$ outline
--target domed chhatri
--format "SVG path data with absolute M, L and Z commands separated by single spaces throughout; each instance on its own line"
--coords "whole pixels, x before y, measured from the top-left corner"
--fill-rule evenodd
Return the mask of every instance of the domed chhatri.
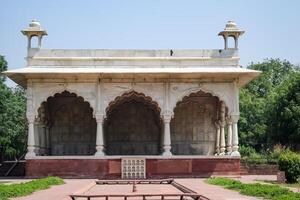
M 243 35 L 245 31 L 239 29 L 234 21 L 228 21 L 225 26 L 224 30 L 222 31 L 217 35 L 222 36 L 223 36 L 224 40 L 224 49 L 228 49 L 228 38 L 230 37 L 234 38 L 234 43 L 235 43 L 233 48 L 236 49 L 238 49 L 238 40 L 239 36 Z
M 44 30 L 41 26 L 40 22 L 36 20 L 32 20 L 29 24 L 29 27 L 26 28 L 22 30 L 21 31 L 23 35 L 27 36 L 28 39 L 28 43 L 27 47 L 28 49 L 32 48 L 31 41 L 32 37 L 38 37 L 38 47 L 35 48 L 41 48 L 41 41 L 43 36 L 48 34 L 47 33 L 46 30 Z

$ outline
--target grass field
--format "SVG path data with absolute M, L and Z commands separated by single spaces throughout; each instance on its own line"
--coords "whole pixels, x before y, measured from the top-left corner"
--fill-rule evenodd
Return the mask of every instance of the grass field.
M 31 194 L 36 191 L 50 188 L 50 186 L 64 184 L 64 182 L 61 178 L 55 177 L 46 177 L 48 178 L 37 179 L 27 182 L 23 183 L 11 184 L 0 184 L 0 200 L 6 200 L 9 198 L 23 196 Z
M 239 181 L 234 180 L 226 178 L 211 178 L 206 180 L 207 183 L 215 185 L 223 186 L 224 188 L 237 191 L 244 195 L 259 197 L 262 197 L 266 199 L 275 200 L 299 200 L 300 198 L 300 193 L 295 193 L 286 188 L 282 187 L 278 185 L 264 184 L 256 183 L 250 184 L 242 183 Z

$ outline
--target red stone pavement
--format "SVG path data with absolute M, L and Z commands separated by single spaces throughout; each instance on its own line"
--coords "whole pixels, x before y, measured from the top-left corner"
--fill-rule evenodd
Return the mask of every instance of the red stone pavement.
M 98 192 L 106 190 L 106 192 L 110 192 L 119 193 L 123 190 L 127 190 L 131 187 L 125 187 L 121 188 L 120 186 L 115 187 L 103 188 L 97 186 L 93 187 L 95 179 L 65 179 L 66 184 L 52 187 L 46 190 L 38 191 L 29 196 L 14 198 L 16 200 L 59 200 L 66 199 L 69 194 L 80 193 L 86 190 L 85 194 Z M 198 193 L 207 197 L 212 200 L 255 200 L 259 198 L 250 197 L 242 195 L 237 192 L 230 190 L 225 189 L 219 186 L 210 185 L 205 183 L 205 179 L 195 178 L 190 178 L 186 179 L 175 179 L 175 181 L 193 190 Z M 151 192 L 159 193 L 160 192 L 172 192 L 176 193 L 176 191 L 169 185 L 165 187 L 158 187 L 156 186 L 147 188 L 147 186 L 137 185 L 137 189 L 139 189 L 146 193 Z M 256 177 L 246 177 L 240 181 L 253 179 L 252 180 L 259 179 Z M 258 176 L 262 179 L 263 179 L 263 176 Z M 271 178 L 274 179 L 274 177 Z
M 32 195 L 22 197 L 14 198 L 12 199 L 17 200 L 62 200 L 67 198 L 69 194 L 72 194 L 87 187 L 96 180 L 92 179 L 64 179 L 65 183 L 66 184 L 56 186 L 52 186 L 50 189 L 38 191 L 33 193 Z

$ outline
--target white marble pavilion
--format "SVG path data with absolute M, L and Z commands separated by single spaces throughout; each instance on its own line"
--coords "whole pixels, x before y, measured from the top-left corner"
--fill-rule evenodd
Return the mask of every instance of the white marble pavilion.
M 87 176 L 118 177 L 121 172 L 121 159 L 128 157 L 145 158 L 147 163 L 146 173 L 148 177 L 169 176 L 183 174 L 183 176 L 212 174 L 239 170 L 238 132 L 239 108 L 239 89 L 257 76 L 260 72 L 243 68 L 239 65 L 238 44 L 239 37 L 245 32 L 238 29 L 234 21 L 229 21 L 219 34 L 224 40 L 224 48 L 211 50 L 108 50 L 100 49 L 86 50 L 42 49 L 42 38 L 48 34 L 37 21 L 33 21 L 22 32 L 28 39 L 27 67 L 6 71 L 6 75 L 18 84 L 27 89 L 27 118 L 29 126 L 28 133 L 27 176 L 59 175 L 76 176 L 79 172 Z M 93 170 L 99 171 L 95 174 L 67 167 L 67 165 L 83 162 Z M 32 46 L 31 41 L 34 36 L 38 38 L 38 46 Z M 177 171 L 170 172 L 169 168 L 175 164 L 179 166 Z M 234 41 L 234 46 L 228 46 L 230 38 Z M 98 165 L 105 166 L 98 170 Z M 209 166 L 202 169 L 198 166 Z

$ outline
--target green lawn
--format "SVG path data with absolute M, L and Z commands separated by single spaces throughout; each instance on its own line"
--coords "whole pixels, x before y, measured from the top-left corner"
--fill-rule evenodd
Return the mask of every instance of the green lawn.
M 38 179 L 23 183 L 11 184 L 0 184 L 0 200 L 6 200 L 9 198 L 23 196 L 28 195 L 36 191 L 46 189 L 53 185 L 57 185 L 64 184 L 64 182 L 61 178 L 55 177 L 48 177 L 46 178 Z
M 279 183 L 275 181 L 271 181 L 265 180 L 266 181 L 262 180 L 257 180 L 255 181 L 261 182 L 268 183 L 276 185 L 279 185 L 284 187 L 288 187 L 300 189 L 300 182 L 296 183 Z
M 299 200 L 300 198 L 300 193 L 295 193 L 286 188 L 280 187 L 279 185 L 263 184 L 258 183 L 248 184 L 242 183 L 239 181 L 234 180 L 226 178 L 211 178 L 206 180 L 206 182 L 210 184 L 223 186 L 224 188 L 234 190 L 239 192 L 242 194 L 250 196 L 261 197 L 272 200 Z

